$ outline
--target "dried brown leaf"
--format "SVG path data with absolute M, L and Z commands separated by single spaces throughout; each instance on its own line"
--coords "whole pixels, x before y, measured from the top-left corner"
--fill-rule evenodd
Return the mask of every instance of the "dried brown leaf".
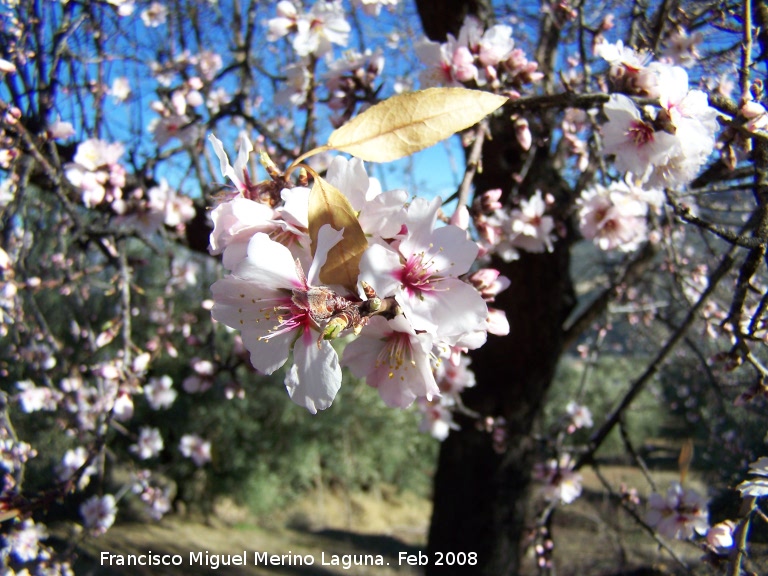
M 430 88 L 425 90 L 394 96 L 368 109 L 332 133 L 328 141 L 329 148 L 344 152 L 367 161 L 386 162 L 407 156 L 435 144 L 459 131 L 472 126 L 505 103 L 508 98 L 487 92 L 462 88 Z
M 336 188 L 316 174 L 309 198 L 308 217 L 312 256 L 315 254 L 319 230 L 324 224 L 329 224 L 336 230 L 343 230 L 343 239 L 331 249 L 325 264 L 320 271 L 320 280 L 326 285 L 341 285 L 356 293 L 360 259 L 368 244 L 353 208 L 345 196 Z
M 692 439 L 688 438 L 682 445 L 678 460 L 681 482 L 682 485 L 684 483 L 694 457 L 694 445 Z

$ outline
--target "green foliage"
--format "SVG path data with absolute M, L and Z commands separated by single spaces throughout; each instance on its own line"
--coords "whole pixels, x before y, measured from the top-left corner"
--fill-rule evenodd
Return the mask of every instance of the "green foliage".
M 349 489 L 368 489 L 385 482 L 423 495 L 428 491 L 438 443 L 417 431 L 418 415 L 412 411 L 394 411 L 383 404 L 375 390 L 351 378 L 346 378 L 334 404 L 327 410 L 312 416 L 291 402 L 282 383 L 282 376 L 266 378 L 251 373 L 244 378 L 246 398 L 216 403 L 199 403 L 192 407 L 189 422 L 205 423 L 202 427 L 213 444 L 213 461 L 210 471 L 209 491 L 211 496 L 231 495 L 258 514 L 267 513 L 321 483 Z

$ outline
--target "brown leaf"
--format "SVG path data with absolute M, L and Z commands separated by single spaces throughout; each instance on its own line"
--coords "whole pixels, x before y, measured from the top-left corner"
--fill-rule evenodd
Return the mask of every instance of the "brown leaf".
M 312 255 L 315 255 L 319 230 L 324 224 L 329 224 L 336 230 L 343 230 L 343 239 L 331 249 L 325 264 L 320 271 L 320 279 L 325 285 L 340 284 L 355 293 L 359 272 L 359 265 L 361 257 L 368 245 L 367 240 L 353 208 L 345 196 L 337 189 L 316 174 L 309 198 L 308 216 Z
M 694 456 L 694 445 L 692 439 L 688 438 L 682 445 L 678 461 L 680 473 L 680 481 L 681 485 L 684 484 L 685 480 Z
M 435 144 L 459 131 L 472 126 L 505 103 L 508 98 L 487 92 L 462 88 L 430 88 L 425 90 L 394 96 L 368 109 L 332 133 L 328 141 L 329 148 L 348 153 L 365 161 L 386 162 L 407 156 Z

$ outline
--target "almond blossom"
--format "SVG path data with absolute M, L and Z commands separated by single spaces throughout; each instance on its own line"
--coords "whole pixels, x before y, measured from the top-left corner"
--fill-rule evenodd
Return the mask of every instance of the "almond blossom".
M 541 191 L 537 191 L 531 198 L 522 200 L 519 208 L 512 210 L 509 215 L 508 231 L 509 241 L 512 246 L 533 253 L 550 252 L 554 250 L 553 242 L 555 238 L 553 231 L 555 226 L 554 219 L 550 216 L 545 216 L 546 206 Z
M 317 317 L 302 300 L 312 288 L 319 285 L 319 274 L 329 251 L 341 238 L 342 233 L 326 225 L 321 230 L 314 259 L 306 279 L 300 264 L 295 261 L 288 248 L 272 240 L 265 233 L 256 233 L 249 242 L 246 257 L 232 270 L 232 274 L 214 284 L 212 290 L 215 303 L 212 311 L 213 319 L 241 331 L 243 342 L 250 355 L 252 365 L 260 372 L 270 374 L 285 364 L 292 350 L 295 368 L 286 383 L 292 399 L 312 413 L 330 406 L 341 384 L 341 372 L 336 353 L 330 343 L 322 338 L 323 332 Z
M 211 442 L 206 440 L 195 434 L 184 434 L 180 440 L 179 449 L 183 456 L 192 459 L 195 465 L 200 467 L 211 461 Z
M 407 224 L 408 234 L 395 249 L 376 244 L 369 246 L 362 258 L 360 278 L 372 286 L 380 297 L 394 296 L 414 329 L 426 331 L 449 344 L 456 344 L 462 336 L 477 331 L 485 332 L 485 321 L 488 315 L 486 303 L 477 291 L 458 277 L 467 272 L 474 261 L 478 251 L 477 245 L 469 239 L 465 231 L 451 225 L 434 229 L 438 209 L 441 202 L 439 198 L 430 203 L 418 198 L 409 205 Z
M 178 394 L 173 387 L 173 381 L 169 375 L 164 375 L 161 377 L 154 377 L 149 380 L 149 383 L 144 386 L 144 393 L 147 400 L 153 410 L 167 409 L 173 404 Z
M 422 85 L 461 85 L 465 83 L 475 83 L 480 86 L 491 84 L 496 86 L 502 81 L 515 85 L 536 81 L 542 76 L 536 72 L 537 64 L 528 61 L 522 50 L 514 48 L 514 41 L 512 37 L 512 28 L 506 25 L 495 25 L 485 30 L 479 20 L 471 16 L 466 18 L 457 38 L 449 33 L 446 42 L 442 43 L 425 40 L 416 45 L 415 50 L 422 62 L 429 67 L 419 75 Z
M 351 28 L 344 16 L 344 12 L 340 0 L 327 1 L 323 0 L 316 1 L 308 13 L 301 14 L 291 2 L 284 0 L 277 4 L 278 17 L 270 20 L 267 24 L 268 28 L 267 39 L 272 42 L 290 33 L 295 33 L 292 42 L 293 47 L 299 57 L 305 57 L 311 55 L 322 56 L 330 52 L 333 44 L 346 46 Z
M 673 32 L 667 39 L 665 43 L 665 47 L 661 55 L 666 59 L 670 60 L 674 64 L 687 67 L 692 67 L 698 62 L 700 55 L 697 48 L 704 40 L 703 33 L 697 32 L 689 36 L 685 30 L 680 29 Z
M 668 122 L 669 130 L 673 131 L 676 145 L 665 161 L 656 164 L 647 185 L 657 187 L 672 187 L 690 182 L 698 173 L 715 148 L 715 136 L 718 126 L 716 119 L 718 114 L 709 104 L 707 94 L 700 90 L 689 90 L 687 72 L 681 67 L 664 66 L 660 70 L 660 102 L 662 109 L 660 116 L 663 122 Z
M 388 321 L 378 315 L 371 319 L 359 337 L 345 347 L 342 364 L 348 366 L 354 375 L 359 378 L 365 377 L 368 385 L 378 389 L 380 395 L 388 406 L 407 408 L 419 397 L 424 397 L 429 401 L 440 393 L 430 366 L 430 351 L 432 347 L 432 337 L 428 334 L 417 334 L 401 314 Z
M 658 79 L 652 66 L 649 66 L 652 55 L 647 52 L 638 52 L 626 45 L 620 40 L 612 44 L 603 40 L 594 47 L 595 54 L 608 62 L 610 66 L 608 75 L 614 88 L 618 91 L 630 94 L 637 94 L 652 97 L 657 96 L 658 84 Z
M 153 2 L 149 7 L 141 12 L 140 16 L 145 26 L 155 28 L 165 24 L 168 14 L 168 8 L 160 2 Z
M 707 501 L 692 489 L 685 489 L 678 482 L 673 482 L 667 492 L 666 497 L 656 493 L 651 494 L 648 503 L 649 508 L 646 515 L 646 521 L 663 536 L 668 538 L 685 539 L 693 538 L 696 534 L 705 535 L 709 528 L 707 505 Z
M 2 437 L 8 434 L 4 432 L 0 434 L 0 470 L 12 473 L 22 470 L 23 466 L 28 460 L 37 456 L 37 452 L 29 443 L 17 441 L 8 437 Z
M 619 249 L 626 252 L 636 250 L 647 237 L 647 224 L 648 204 L 638 198 L 639 194 L 625 182 L 614 182 L 607 188 L 599 184 L 583 191 L 577 200 L 580 232 L 586 239 L 591 240 L 602 250 Z
M 534 468 L 534 478 L 541 483 L 540 492 L 544 499 L 550 502 L 555 502 L 559 501 L 565 504 L 569 504 L 576 500 L 582 493 L 582 475 L 573 471 L 574 462 L 569 455 L 565 455 L 559 459 L 551 459 L 544 463 L 538 463 Z
M 149 210 L 157 213 L 162 217 L 162 221 L 166 226 L 173 227 L 177 227 L 191 220 L 195 215 L 195 209 L 192 200 L 187 196 L 178 192 L 170 187 L 166 179 L 162 178 L 160 184 L 149 189 L 147 193 L 149 200 Z
M 33 519 L 29 518 L 13 526 L 7 535 L 3 538 L 4 544 L 0 551 L 0 557 L 5 557 L 8 553 L 20 562 L 30 562 L 35 560 L 40 552 L 40 541 L 47 539 L 48 535 L 47 531 L 44 525 L 35 523 Z
M 125 77 L 116 77 L 113 81 L 109 92 L 112 96 L 115 102 L 120 103 L 126 101 L 131 94 L 131 87 L 129 79 Z
M 449 408 L 436 401 L 428 402 L 424 399 L 419 400 L 418 407 L 423 416 L 419 426 L 419 430 L 424 433 L 428 433 L 434 438 L 440 441 L 446 440 L 451 430 L 456 430 L 460 428 L 453 420 L 453 414 Z
M 604 151 L 606 155 L 615 155 L 615 167 L 621 172 L 631 172 L 639 176 L 645 175 L 653 166 L 664 163 L 671 154 L 677 142 L 673 135 L 663 131 L 657 131 L 652 123 L 643 119 L 641 113 L 630 98 L 620 94 L 613 94 L 602 108 L 609 121 L 602 127 Z
M 572 433 L 576 430 L 582 428 L 591 428 L 593 425 L 593 420 L 591 412 L 589 408 L 574 401 L 569 401 L 565 408 L 570 418 L 570 422 L 568 426 L 568 432 Z
M 478 81 L 478 70 L 474 63 L 474 57 L 466 45 L 461 45 L 457 39 L 449 34 L 446 42 L 442 44 L 428 40 L 416 45 L 415 49 L 419 58 L 428 68 L 420 74 L 420 81 L 424 87 L 437 85 L 460 86 L 465 82 Z
M 141 427 L 138 439 L 136 444 L 130 446 L 130 451 L 136 454 L 141 461 L 155 457 L 163 450 L 164 444 L 160 431 L 156 428 L 148 427 Z
M 89 530 L 95 535 L 99 535 L 105 533 L 114 523 L 116 517 L 117 509 L 115 497 L 111 493 L 102 497 L 93 496 L 84 502 L 80 508 L 80 513 L 84 521 L 84 527 Z
M 125 184 L 125 171 L 118 162 L 124 151 L 123 145 L 119 143 L 110 143 L 97 139 L 91 138 L 79 144 L 72 163 L 65 164 L 65 173 L 71 184 L 82 191 L 82 202 L 89 207 L 93 207 L 106 199 L 108 202 L 120 197 L 122 193 L 121 189 Z

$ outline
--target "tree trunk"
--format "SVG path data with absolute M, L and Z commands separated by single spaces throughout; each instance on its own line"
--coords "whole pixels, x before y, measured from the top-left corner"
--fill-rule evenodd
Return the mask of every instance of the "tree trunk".
M 531 470 L 540 450 L 532 436 L 563 347 L 563 324 L 574 302 L 569 269 L 569 249 L 567 241 L 559 239 L 553 253 L 533 254 L 522 252 L 520 259 L 510 263 L 495 260 L 492 264 L 513 281 L 511 286 L 498 296 L 494 305 L 506 312 L 511 330 L 507 337 L 489 336 L 486 345 L 471 354 L 477 385 L 463 394 L 466 406 L 484 416 L 503 417 L 508 422 L 506 449 L 502 454 L 495 453 L 490 435 L 479 429 L 475 420 L 461 416 L 457 418 L 462 430 L 452 432 L 442 444 L 434 483 L 433 512 L 428 541 L 430 563 L 425 574 L 477 574 L 500 576 L 519 573 L 521 545 L 524 536 Z M 521 169 L 524 157 L 516 142 L 508 116 L 503 114 L 491 123 L 491 138 L 485 141 L 482 158 L 483 170 L 475 177 L 475 188 L 479 193 L 496 187 L 508 194 L 514 183 L 512 176 Z M 428 35 L 441 41 L 447 33 L 458 34 L 455 12 L 477 14 L 484 20 L 488 17 L 487 3 L 467 0 L 457 12 L 446 10 L 441 0 L 417 0 L 417 4 Z M 517 190 L 523 198 L 539 189 L 560 199 L 568 193 L 568 186 L 559 178 L 546 145 L 538 149 L 525 179 Z M 437 552 L 477 552 L 477 564 L 473 566 L 436 566 Z
M 524 535 L 529 481 L 538 448 L 530 435 L 553 377 L 562 346 L 561 326 L 569 307 L 568 249 L 563 245 L 552 254 L 522 254 L 521 259 L 509 264 L 494 263 L 502 272 L 512 279 L 512 285 L 496 303 L 506 311 L 511 327 L 510 335 L 503 338 L 490 336 L 486 345 L 472 355 L 472 367 L 477 377 L 477 386 L 463 394 L 468 407 L 484 415 L 502 416 L 508 421 L 508 436 L 505 453 L 495 454 L 489 433 L 478 431 L 473 420 L 462 418 L 460 431 L 453 431 L 442 445 L 434 486 L 433 513 L 429 535 L 428 550 L 433 560 L 436 552 L 476 552 L 479 558 L 476 573 L 498 576 L 517 573 L 520 563 L 520 543 Z M 426 573 L 453 574 L 449 568 L 435 569 Z M 466 569 L 456 567 L 455 574 L 467 574 Z

